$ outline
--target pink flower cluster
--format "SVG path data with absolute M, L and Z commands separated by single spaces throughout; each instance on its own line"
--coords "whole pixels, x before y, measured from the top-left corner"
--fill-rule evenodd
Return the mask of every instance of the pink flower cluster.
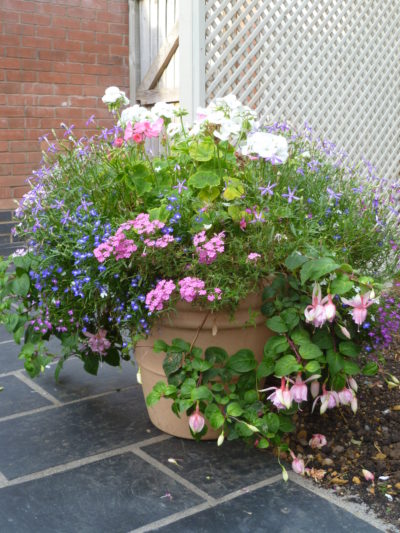
M 137 247 L 133 240 L 127 238 L 124 232 L 132 227 L 132 221 L 128 221 L 120 226 L 115 234 L 107 239 L 104 243 L 100 244 L 93 252 L 97 260 L 101 263 L 113 254 L 117 260 L 128 258 L 137 250 Z
M 147 121 L 137 122 L 132 128 L 132 124 L 129 122 L 126 127 L 124 134 L 125 141 L 131 140 L 132 138 L 134 142 L 139 143 L 143 142 L 147 138 L 158 137 L 162 129 L 164 121 L 161 117 L 154 122 L 151 123 Z
M 107 331 L 103 329 L 99 329 L 97 333 L 93 334 L 88 332 L 84 332 L 84 335 L 89 339 L 88 344 L 93 352 L 99 353 L 101 355 L 105 355 L 107 350 L 111 345 L 110 341 L 106 337 Z
M 192 277 L 186 277 L 179 281 L 180 293 L 181 299 L 190 302 L 194 301 L 198 296 L 207 296 L 208 301 L 213 301 L 216 299 L 220 300 L 222 292 L 220 288 L 215 288 L 209 295 L 205 289 L 205 283 L 201 279 Z
M 210 264 L 216 260 L 218 253 L 224 253 L 224 242 L 225 232 L 220 232 L 219 234 L 215 234 L 208 242 L 205 231 L 202 231 L 194 236 L 193 241 L 195 247 L 198 254 L 200 263 Z
M 162 229 L 165 225 L 164 223 L 156 219 L 157 220 L 150 221 L 150 216 L 146 213 L 141 213 L 132 221 L 130 221 L 132 226 L 138 234 L 143 234 L 150 235 L 154 233 L 158 229 Z
M 253 253 L 248 254 L 247 259 L 248 262 L 252 261 L 255 262 L 261 257 L 261 255 L 253 252 Z
M 157 311 L 162 311 L 164 304 L 164 302 L 169 300 L 172 293 L 175 290 L 176 286 L 172 280 L 161 280 L 156 286 L 156 287 L 147 294 L 145 302 L 150 312 Z
M 163 236 L 155 240 L 151 239 L 144 239 L 144 243 L 149 247 L 159 248 L 163 248 L 167 247 L 169 243 L 174 242 L 174 237 L 170 235 L 163 235 Z

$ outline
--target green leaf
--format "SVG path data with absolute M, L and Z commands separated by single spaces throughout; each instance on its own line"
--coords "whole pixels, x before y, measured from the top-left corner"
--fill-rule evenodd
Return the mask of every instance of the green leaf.
M 283 415 L 279 415 L 279 419 L 280 425 L 279 429 L 284 433 L 294 432 L 295 426 L 291 419 L 291 417 Z
M 258 442 L 257 447 L 261 449 L 264 449 L 269 447 L 269 441 L 267 439 L 263 438 L 261 438 Z
M 311 374 L 320 374 L 321 372 L 321 367 L 319 362 L 315 360 L 310 360 L 305 367 L 305 370 Z
M 339 350 L 342 354 L 347 356 L 350 357 L 357 357 L 361 351 L 361 347 L 350 341 L 347 341 L 339 343 Z
M 175 395 L 177 391 L 177 387 L 173 385 L 168 385 L 165 390 L 164 392 L 164 396 L 169 397 Z
M 161 395 L 163 395 L 165 392 L 167 388 L 167 384 L 163 381 L 159 381 L 154 385 L 153 390 Z
M 189 352 L 190 348 L 190 344 L 182 339 L 178 338 L 174 338 L 173 340 L 172 338 L 172 347 L 180 350 L 183 352 Z
M 377 374 L 379 367 L 377 363 L 372 361 L 370 362 L 369 362 L 363 367 L 362 372 L 363 375 L 370 376 Z
M 355 362 L 347 360 L 346 361 L 345 359 L 343 368 L 345 373 L 348 375 L 352 375 L 359 374 L 360 372 L 360 368 Z
M 288 331 L 288 328 L 286 324 L 279 314 L 278 316 L 274 316 L 266 321 L 266 324 L 268 328 L 272 331 L 279 333 L 283 333 Z
M 288 256 L 284 263 L 287 268 L 291 271 L 295 270 L 301 266 L 306 262 L 308 261 L 308 258 L 300 254 L 300 253 L 295 252 Z
M 275 375 L 279 377 L 286 376 L 298 371 L 301 367 L 294 356 L 290 354 L 287 354 L 280 358 L 275 364 Z
M 332 388 L 336 391 L 340 391 L 345 387 L 346 383 L 346 379 L 344 375 L 340 373 L 339 373 L 335 375 L 332 380 Z
M 309 333 L 305 330 L 299 327 L 294 330 L 290 335 L 292 341 L 297 345 L 306 344 L 310 342 L 310 337 Z
M 161 340 L 157 340 L 154 342 L 153 351 L 156 353 L 165 352 L 165 354 L 168 350 L 168 344 Z
M 157 392 L 153 390 L 147 395 L 146 400 L 146 404 L 149 408 L 150 407 L 154 405 L 159 401 L 161 397 L 160 393 Z
M 276 433 L 279 429 L 280 425 L 280 420 L 278 415 L 274 413 L 268 413 L 265 417 L 268 428 L 268 432 L 272 433 Z
M 298 325 L 299 321 L 299 316 L 297 310 L 294 308 L 290 308 L 283 311 L 282 311 L 280 315 L 282 319 L 283 319 L 289 330 L 293 329 L 294 328 Z
M 98 371 L 99 364 L 99 360 L 97 357 L 93 356 L 85 356 L 84 361 L 84 369 L 89 373 L 93 375 L 97 375 Z
M 256 402 L 260 403 L 259 402 L 259 398 L 257 390 L 253 389 L 249 389 L 251 390 L 247 390 L 244 395 L 244 401 L 248 404 L 253 404 Z
M 257 378 L 260 379 L 264 377 L 266 377 L 273 374 L 274 372 L 275 367 L 275 363 L 273 359 L 271 358 L 264 358 L 262 362 L 259 365 L 257 369 Z
M 231 402 L 227 407 L 226 412 L 228 416 L 238 417 L 239 416 L 243 413 L 243 409 L 242 408 L 238 402 Z
M 354 286 L 354 282 L 350 280 L 348 276 L 346 275 L 339 275 L 338 277 L 333 280 L 330 286 L 331 293 L 334 294 L 343 295 L 350 291 Z
M 193 369 L 198 370 L 196 371 L 204 372 L 213 367 L 213 363 L 209 361 L 197 358 L 192 361 L 192 365 Z
M 13 262 L 16 268 L 19 268 L 28 272 L 31 264 L 31 257 L 27 254 L 23 256 L 17 256 L 13 258 Z
M 213 397 L 213 395 L 209 388 L 206 386 L 202 385 L 198 387 L 191 390 L 191 398 L 193 401 L 204 400 L 208 401 L 212 401 Z
M 175 372 L 181 367 L 182 361 L 182 354 L 178 352 L 168 352 L 166 356 L 165 357 L 163 364 L 163 368 L 166 375 L 168 377 Z
M 188 378 L 183 381 L 183 382 L 180 388 L 182 396 L 187 397 L 191 397 L 191 395 L 192 389 L 196 388 L 196 380 L 192 378 Z
M 271 317 L 277 311 L 273 302 L 264 302 L 261 307 L 261 311 L 264 316 L 269 317 Z
M 213 363 L 224 363 L 228 358 L 229 357 L 227 352 L 223 348 L 215 347 L 208 347 L 205 351 L 205 359 Z
M 327 329 L 320 329 L 313 335 L 312 339 L 313 343 L 317 344 L 321 349 L 329 349 L 333 348 L 333 340 L 331 334 L 330 334 L 325 330 Z
M 300 272 L 300 276 L 302 284 L 309 280 L 317 280 L 322 277 L 331 272 L 341 267 L 330 258 L 321 258 L 319 259 L 311 260 L 303 264 Z
M 220 195 L 220 191 L 219 187 L 206 187 L 202 188 L 198 195 L 198 198 L 204 202 L 208 203 L 214 201 Z
M 18 328 L 13 334 L 14 341 L 19 345 L 22 338 L 24 335 L 25 330 L 24 326 L 20 326 L 22 327 L 18 327 Z
M 344 360 L 342 356 L 337 352 L 333 350 L 328 350 L 327 355 L 327 361 L 331 375 L 335 375 L 336 374 L 342 370 L 344 365 Z
M 310 343 L 304 343 L 300 346 L 299 351 L 300 354 L 302 358 L 308 360 L 312 359 L 316 359 L 322 356 L 324 354 L 323 353 L 319 347 L 319 346 L 313 343 L 309 342 Z
M 30 285 L 30 279 L 28 275 L 29 274 L 24 273 L 23 274 L 15 278 L 12 283 L 12 291 L 17 295 L 24 297 L 29 293 Z
M 198 189 L 202 189 L 206 187 L 217 187 L 220 183 L 220 177 L 216 173 L 209 171 L 204 171 L 200 170 L 188 178 L 188 184 L 193 187 Z
M 108 365 L 116 367 L 120 365 L 120 357 L 118 349 L 117 350 L 114 346 L 107 351 L 106 357 L 105 355 L 104 360 Z
M 257 364 L 254 355 L 252 351 L 247 349 L 242 349 L 237 352 L 229 358 L 227 365 L 228 368 L 237 373 L 245 373 L 255 369 Z
M 219 429 L 224 424 L 225 420 L 225 418 L 219 409 L 218 406 L 213 403 L 210 403 L 206 408 L 204 414 L 213 429 Z
M 4 324 L 6 328 L 9 333 L 13 333 L 18 327 L 19 321 L 19 315 L 15 313 L 11 314 L 6 315 L 6 319 L 4 323 Z
M 285 337 L 281 336 L 272 336 L 266 343 L 264 347 L 264 353 L 265 355 L 270 354 L 274 355 L 285 352 L 289 347 L 289 345 Z
M 199 142 L 194 142 L 190 145 L 189 150 L 189 154 L 191 158 L 195 161 L 205 162 L 210 160 L 214 157 L 215 147 L 213 140 L 209 138 L 207 138 Z

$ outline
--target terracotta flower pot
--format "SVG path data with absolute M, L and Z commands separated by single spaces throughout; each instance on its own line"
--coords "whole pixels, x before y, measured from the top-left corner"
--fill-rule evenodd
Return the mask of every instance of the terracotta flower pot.
M 228 313 L 222 312 L 210 313 L 206 310 L 197 309 L 184 302 L 179 303 L 176 308 L 177 311 L 162 318 L 153 329 L 151 335 L 145 340 L 138 343 L 135 350 L 135 358 L 140 368 L 144 397 L 148 395 L 156 383 L 160 381 L 168 382 L 163 369 L 164 353 L 154 353 L 152 348 L 156 340 L 161 339 L 170 345 L 173 338 L 181 338 L 192 344 L 195 339 L 195 346 L 205 349 L 210 346 L 216 346 L 224 348 L 228 354 L 232 355 L 239 350 L 245 348 L 252 350 L 258 363 L 262 360 L 264 344 L 273 333 L 265 326 L 265 317 L 260 313 L 261 301 L 261 295 L 251 294 L 238 306 L 233 321 Z M 186 414 L 178 418 L 171 410 L 172 400 L 162 398 L 158 403 L 148 409 L 150 419 L 155 426 L 164 432 L 178 437 L 192 439 Z M 208 432 L 203 438 L 207 440 L 215 440 L 220 432 L 213 431 L 208 424 Z M 258 312 L 252 324 L 245 326 L 250 320 L 249 310 Z

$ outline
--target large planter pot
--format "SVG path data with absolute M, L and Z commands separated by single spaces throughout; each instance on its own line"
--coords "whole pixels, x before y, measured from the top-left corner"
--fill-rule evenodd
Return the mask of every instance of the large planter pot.
M 211 313 L 206 310 L 197 309 L 184 302 L 178 304 L 175 312 L 163 317 L 153 329 L 151 335 L 145 340 L 138 343 L 135 350 L 135 357 L 141 372 L 142 385 L 145 398 L 151 391 L 154 385 L 160 381 L 168 382 L 162 366 L 165 354 L 153 352 L 154 341 L 161 339 L 170 344 L 173 338 L 182 338 L 191 344 L 195 339 L 195 346 L 205 349 L 210 346 L 223 347 L 230 356 L 244 347 L 252 350 L 258 362 L 262 361 L 264 344 L 273 333 L 265 326 L 265 318 L 261 313 L 261 295 L 251 294 L 238 307 L 233 319 L 228 313 L 222 312 Z M 188 423 L 188 417 L 184 413 L 179 419 L 171 410 L 172 400 L 162 398 L 158 403 L 148 409 L 150 419 L 155 426 L 164 432 L 182 438 L 192 439 Z M 215 440 L 219 433 L 212 430 L 208 424 L 209 428 L 204 440 Z M 249 310 L 259 313 L 249 326 L 250 319 Z

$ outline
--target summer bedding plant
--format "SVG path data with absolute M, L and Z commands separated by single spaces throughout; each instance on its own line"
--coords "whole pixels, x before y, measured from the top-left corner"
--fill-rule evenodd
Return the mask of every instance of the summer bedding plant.
M 234 313 L 236 307 L 248 294 L 262 291 L 266 326 L 276 334 L 265 345 L 262 362 L 258 365 L 250 349 L 228 355 L 222 347 L 208 347 L 204 352 L 184 339 L 176 339 L 169 346 L 160 338 L 154 349 L 166 354 L 164 367 L 169 383 L 158 383 L 147 400 L 150 406 L 164 396 L 172 399 L 175 414 L 187 412 L 192 433 L 198 439 L 211 427 L 220 431 L 219 440 L 241 438 L 263 449 L 271 444 L 285 449 L 285 434 L 293 429 L 291 418 L 310 399 L 321 413 L 343 404 L 357 411 L 357 374 L 377 371 L 377 362 L 369 361 L 361 368 L 358 362 L 363 326 L 374 319 L 381 284 L 399 269 L 399 187 L 381 182 L 368 162 L 363 169 L 349 166 L 346 155 L 329 142 L 314 138 L 309 125 L 300 133 L 286 123 L 258 124 L 256 113 L 232 95 L 217 99 L 199 112 L 193 124 L 188 124 L 186 111 L 161 102 L 150 110 L 136 105 L 123 108 L 129 103 L 122 91 L 109 87 L 103 99 L 115 118 L 115 125 L 89 137 L 75 138 L 72 126 L 64 126 L 64 138 L 44 137 L 43 165 L 30 176 L 31 188 L 16 211 L 16 233 L 28 246 L 0 264 L 1 320 L 22 346 L 20 355 L 30 376 L 37 376 L 51 360 L 57 361 L 56 376 L 69 356 L 78 356 L 89 373 L 96 374 L 101 363 L 119 367 L 121 359 L 131 359 L 137 341 L 147 336 L 159 317 L 174 310 L 177 302 L 182 300 L 213 312 L 223 309 Z M 62 342 L 63 356 L 50 354 L 46 344 L 53 335 Z M 157 156 L 148 148 L 150 139 L 157 139 L 161 148 Z M 293 468 L 304 471 L 301 460 L 294 457 Z

